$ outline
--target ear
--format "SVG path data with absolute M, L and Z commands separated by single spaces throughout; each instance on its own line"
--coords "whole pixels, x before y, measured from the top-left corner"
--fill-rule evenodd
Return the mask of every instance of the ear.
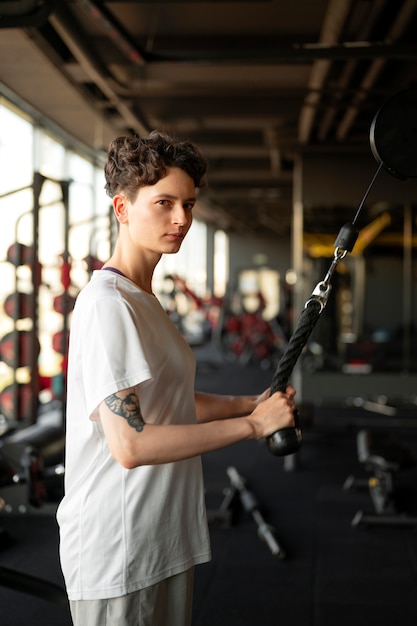
M 113 197 L 113 207 L 115 216 L 119 223 L 127 223 L 127 206 L 128 202 L 126 197 L 118 194 Z

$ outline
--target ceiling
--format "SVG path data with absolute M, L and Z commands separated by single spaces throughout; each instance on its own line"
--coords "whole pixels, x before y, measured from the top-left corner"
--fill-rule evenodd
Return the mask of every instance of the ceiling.
M 228 230 L 261 235 L 288 235 L 291 225 L 294 164 L 299 154 L 369 152 L 369 127 L 377 109 L 388 96 L 416 83 L 417 55 L 417 0 L 231 0 L 175 2 L 171 1 L 5 0 L 0 1 L 0 84 L 30 104 L 40 121 L 48 119 L 94 151 L 104 150 L 113 136 L 133 131 L 142 135 L 161 127 L 198 143 L 209 162 L 209 184 L 204 193 L 207 199 L 200 217 Z M 339 230 L 340 214 L 335 226 L 327 216 L 322 228 Z

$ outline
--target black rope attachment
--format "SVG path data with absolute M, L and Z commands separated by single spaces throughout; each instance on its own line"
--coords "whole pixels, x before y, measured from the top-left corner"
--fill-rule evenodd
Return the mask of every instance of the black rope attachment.
M 306 305 L 301 314 L 294 332 L 290 339 L 285 351 L 279 362 L 271 383 L 271 394 L 277 391 L 285 392 L 290 377 L 293 369 L 317 321 L 322 309 L 322 305 L 319 301 L 311 299 Z
M 278 391 L 285 392 L 293 369 L 318 319 L 323 308 L 322 303 L 317 299 L 312 298 L 307 303 L 301 314 L 295 330 L 291 337 L 284 353 L 279 362 L 271 383 L 271 394 Z M 276 456 L 281 456 L 291 454 L 298 450 L 302 441 L 302 434 L 297 421 L 297 415 L 296 411 L 294 415 L 295 421 L 295 427 L 283 428 L 270 435 L 266 440 L 270 452 Z

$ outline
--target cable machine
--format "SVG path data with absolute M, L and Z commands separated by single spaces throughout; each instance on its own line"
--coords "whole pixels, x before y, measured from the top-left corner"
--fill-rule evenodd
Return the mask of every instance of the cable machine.
M 395 177 L 401 180 L 417 178 L 417 88 L 410 88 L 394 95 L 383 104 L 374 117 L 370 130 L 370 147 L 378 167 L 351 222 L 342 226 L 334 243 L 334 256 L 329 268 L 323 279 L 317 283 L 306 303 L 293 333 L 278 364 L 271 383 L 271 394 L 280 391 L 284 392 L 297 361 L 327 303 L 331 290 L 331 280 L 338 264 L 354 247 L 359 234 L 357 224 L 366 200 L 382 168 Z M 258 503 L 253 493 L 248 497 L 244 479 L 234 467 L 228 474 L 232 485 L 231 493 L 238 491 L 245 507 L 253 516 L 258 526 L 258 533 L 267 543 L 273 555 L 278 555 L 281 559 L 285 558 L 285 550 L 273 536 L 273 528 L 265 525 L 263 518 L 253 515 L 254 510 L 259 511 Z M 286 456 L 296 453 L 302 445 L 302 430 L 296 413 L 295 418 L 295 427 L 280 429 L 265 439 L 269 451 L 276 456 Z M 221 509 L 229 506 L 230 498 L 223 502 Z M 268 536 L 263 530 L 268 528 Z
M 356 226 L 365 202 L 378 175 L 382 168 L 395 177 L 404 180 L 417 177 L 417 147 L 416 143 L 417 107 L 417 88 L 410 88 L 394 95 L 383 104 L 372 121 L 370 132 L 370 144 L 373 155 L 378 163 L 378 167 L 366 191 L 352 222 L 343 225 L 334 243 L 334 258 L 323 280 L 316 285 L 301 314 L 294 332 L 284 353 L 278 364 L 271 383 L 271 393 L 285 390 L 294 367 L 327 302 L 331 289 L 331 279 L 338 264 L 353 249 L 359 233 Z M 296 415 L 296 424 L 294 428 L 288 428 L 277 431 L 267 438 L 267 445 L 271 453 L 277 456 L 284 456 L 294 453 L 300 448 L 302 440 L 302 432 Z

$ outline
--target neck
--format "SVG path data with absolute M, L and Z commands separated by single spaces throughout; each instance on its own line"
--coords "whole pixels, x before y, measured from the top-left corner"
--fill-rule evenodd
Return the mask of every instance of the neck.
M 116 257 L 113 255 L 108 261 L 104 263 L 103 268 L 114 268 L 119 273 L 134 282 L 139 288 L 152 295 L 152 287 L 153 267 L 151 271 L 143 271 L 143 264 L 137 265 L 130 265 L 121 259 Z

